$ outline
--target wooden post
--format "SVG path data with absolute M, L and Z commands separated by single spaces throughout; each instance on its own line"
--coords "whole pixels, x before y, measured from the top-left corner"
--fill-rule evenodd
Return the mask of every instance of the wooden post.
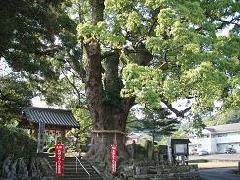
M 39 121 L 38 133 L 37 144 L 37 153 L 41 153 L 43 152 L 44 142 L 44 138 L 45 124 L 46 123 L 42 122 Z
M 63 144 L 64 144 L 66 140 L 65 135 L 65 130 L 63 129 L 61 129 L 61 139 Z
M 238 171 L 240 175 L 240 161 L 238 161 Z
M 35 125 L 32 130 L 32 136 L 36 141 L 38 137 L 38 133 L 37 128 Z

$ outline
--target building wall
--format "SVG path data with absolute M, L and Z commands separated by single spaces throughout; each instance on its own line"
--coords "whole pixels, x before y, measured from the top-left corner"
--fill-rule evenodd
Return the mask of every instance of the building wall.
M 211 134 L 209 135 L 211 136 L 206 136 L 202 138 L 197 138 L 199 137 L 194 138 L 190 138 L 191 144 L 190 142 L 189 151 L 190 153 L 194 151 L 195 150 L 197 146 L 197 151 L 204 150 L 209 151 L 207 152 L 211 154 L 218 153 L 224 153 L 227 148 L 230 147 L 232 147 L 237 151 L 235 152 L 240 153 L 240 132 L 231 132 L 227 133 Z
M 204 150 L 210 153 L 213 153 L 211 152 L 212 150 L 212 144 L 211 139 L 210 137 L 207 137 L 203 138 L 195 138 L 191 139 L 191 138 L 189 139 L 191 143 L 190 143 L 189 147 L 189 151 L 190 153 L 196 151 L 195 153 L 196 153 L 201 150 Z

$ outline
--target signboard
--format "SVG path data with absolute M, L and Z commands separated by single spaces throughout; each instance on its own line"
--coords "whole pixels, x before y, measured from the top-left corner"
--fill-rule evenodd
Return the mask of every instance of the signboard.
M 187 152 L 187 145 L 185 144 L 175 144 L 175 153 L 178 154 L 186 154 Z
M 44 122 L 39 122 L 38 134 L 37 147 L 37 153 L 42 153 L 43 152 L 44 142 L 44 138 L 45 124 Z
M 111 171 L 112 175 L 116 176 L 117 174 L 117 163 L 118 153 L 117 144 L 112 144 L 111 147 Z
M 56 144 L 55 147 L 55 175 L 58 176 L 63 176 L 64 172 L 64 145 L 62 144 Z

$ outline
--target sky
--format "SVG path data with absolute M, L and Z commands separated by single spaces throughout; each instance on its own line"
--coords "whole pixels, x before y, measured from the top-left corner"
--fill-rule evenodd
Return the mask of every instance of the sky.
M 41 108 L 45 107 L 49 107 L 44 100 L 43 102 L 39 96 L 35 96 L 37 97 L 32 98 L 32 106 L 37 107 L 43 107 Z
M 5 59 L 4 58 L 0 58 L 0 75 L 5 75 L 9 73 L 10 71 L 11 73 L 11 68 L 9 68 L 9 67 L 5 61 Z

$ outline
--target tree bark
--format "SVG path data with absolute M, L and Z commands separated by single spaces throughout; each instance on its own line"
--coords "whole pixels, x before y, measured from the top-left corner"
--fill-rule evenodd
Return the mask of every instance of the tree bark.
M 110 145 L 114 143 L 118 145 L 119 154 L 123 159 L 128 157 L 125 150 L 125 132 L 127 117 L 130 109 L 133 105 L 134 101 L 134 98 L 121 98 L 120 93 L 122 86 L 121 80 L 119 76 L 118 70 L 119 62 L 119 57 L 117 53 L 105 61 L 105 72 L 106 73 L 102 74 L 103 70 L 100 45 L 97 41 L 92 40 L 92 41 L 85 45 L 86 59 L 86 85 L 85 83 L 87 101 L 93 123 L 93 130 L 98 132 L 92 134 L 92 145 L 86 157 L 86 158 L 101 162 L 105 162 L 106 168 L 110 168 Z
M 121 80 L 119 77 L 118 69 L 119 63 L 119 57 L 118 53 L 114 53 L 113 56 L 108 57 L 105 61 L 104 69 L 102 63 L 101 49 L 100 44 L 97 40 L 92 40 L 83 46 L 86 54 L 86 80 L 85 84 L 86 96 L 91 116 L 93 123 L 93 132 L 96 131 L 98 132 L 92 134 L 92 145 L 86 157 L 90 159 L 99 160 L 99 161 L 109 163 L 110 145 L 117 142 L 118 146 L 120 155 L 125 154 L 124 149 L 125 139 L 125 135 L 122 133 L 115 133 L 116 130 L 120 132 L 125 132 L 126 122 L 129 110 L 133 104 L 133 98 L 124 99 L 120 98 L 121 84 Z M 90 0 L 90 4 L 92 12 L 92 23 L 97 24 L 98 22 L 103 20 L 104 2 L 103 0 Z M 106 72 L 103 74 L 103 68 Z
M 135 99 L 134 97 L 126 98 L 120 98 L 120 92 L 123 86 L 123 84 L 119 72 L 119 52 L 112 53 L 108 56 L 101 56 L 101 47 L 99 41 L 93 39 L 84 44 L 84 51 L 86 59 L 85 67 L 86 75 L 85 88 L 88 107 L 91 115 L 93 127 L 92 141 L 92 145 L 86 156 L 88 159 L 105 163 L 107 169 L 110 168 L 110 150 L 111 144 L 117 144 L 120 159 L 127 160 L 128 156 L 125 150 L 125 133 L 127 117 L 130 109 L 134 104 Z M 90 0 L 90 4 L 92 12 L 92 23 L 95 24 L 103 20 L 104 2 L 103 0 Z

